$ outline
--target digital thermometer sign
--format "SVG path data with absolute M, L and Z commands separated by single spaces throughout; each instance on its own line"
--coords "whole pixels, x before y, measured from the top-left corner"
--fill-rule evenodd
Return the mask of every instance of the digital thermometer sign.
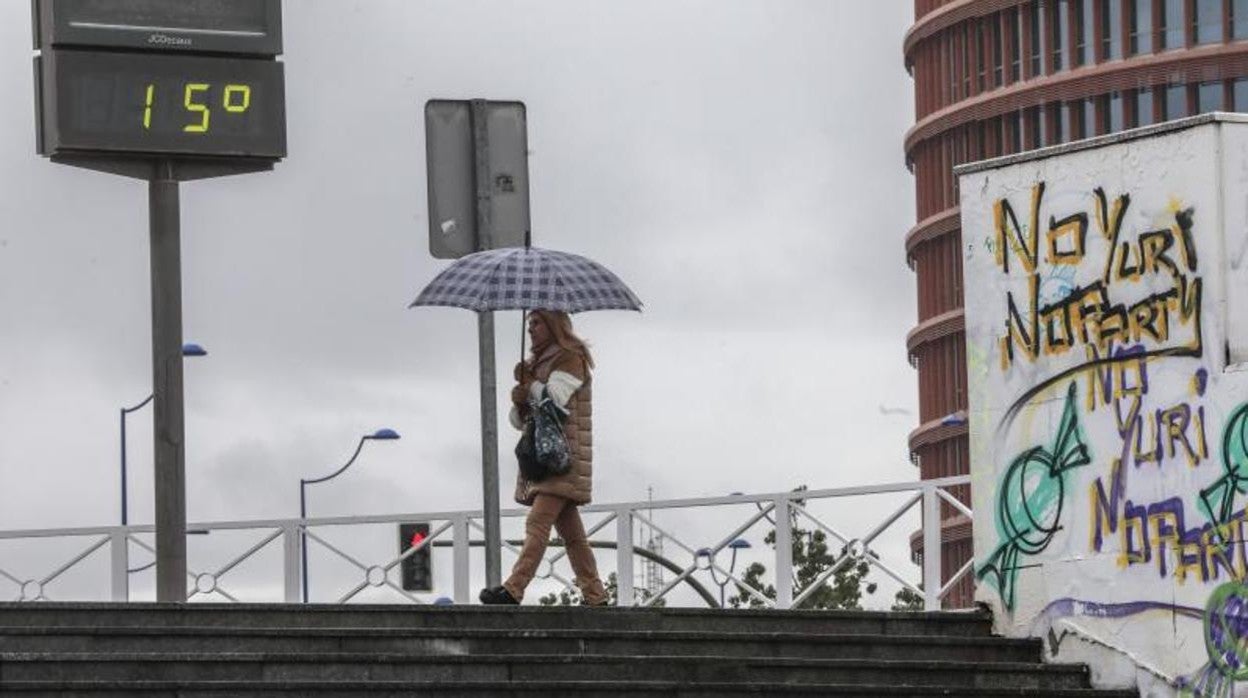
M 284 65 L 274 59 L 281 53 L 280 0 L 32 0 L 33 17 L 37 149 L 55 163 L 147 180 L 151 260 L 152 362 L 154 379 L 154 472 L 157 602 L 186 601 L 186 499 L 182 357 L 181 216 L 179 186 L 184 181 L 270 170 L 286 153 Z
M 182 155 L 278 159 L 286 156 L 285 104 L 283 64 L 275 61 L 238 58 L 64 50 L 46 50 L 37 60 L 42 109 L 40 152 L 46 155 L 89 152 L 105 152 L 169 156 Z

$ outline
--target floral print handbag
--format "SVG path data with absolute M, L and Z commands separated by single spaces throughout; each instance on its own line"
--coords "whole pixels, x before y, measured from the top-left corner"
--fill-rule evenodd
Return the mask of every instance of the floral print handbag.
M 571 460 L 568 446 L 563 430 L 563 426 L 567 413 L 555 404 L 544 389 L 540 401 L 532 407 L 532 412 L 524 427 L 521 438 L 515 450 L 522 476 L 530 481 L 537 482 L 553 476 L 563 475 L 570 470 Z

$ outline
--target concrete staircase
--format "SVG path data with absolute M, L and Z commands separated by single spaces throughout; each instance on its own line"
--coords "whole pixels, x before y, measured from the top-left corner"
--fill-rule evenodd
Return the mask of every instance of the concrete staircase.
M 0 694 L 23 697 L 45 696 L 174 697 L 329 696 L 546 697 L 667 696 L 721 698 L 749 696 L 1135 696 L 1136 692 L 1091 690 L 1086 667 L 1042 664 L 1040 641 L 991 638 L 989 617 L 976 613 L 787 612 L 500 607 L 87 604 L 0 604 Z

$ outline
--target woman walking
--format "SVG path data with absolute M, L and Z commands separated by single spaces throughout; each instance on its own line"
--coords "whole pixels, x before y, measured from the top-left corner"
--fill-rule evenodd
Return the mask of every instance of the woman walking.
M 574 332 L 569 314 L 557 311 L 535 310 L 529 316 L 528 331 L 532 346 L 531 355 L 515 367 L 517 384 L 512 391 L 511 424 L 520 430 L 530 416 L 531 404 L 537 402 L 543 391 L 568 415 L 563 426 L 571 460 L 568 473 L 533 482 L 517 474 L 515 500 L 530 507 L 523 547 L 508 579 L 500 586 L 481 590 L 480 599 L 484 604 L 519 604 L 544 555 L 552 525 L 563 540 L 584 605 L 606 605 L 607 595 L 598 573 L 577 506 L 591 502 L 592 478 L 592 435 L 591 370 L 594 365 L 587 346 Z

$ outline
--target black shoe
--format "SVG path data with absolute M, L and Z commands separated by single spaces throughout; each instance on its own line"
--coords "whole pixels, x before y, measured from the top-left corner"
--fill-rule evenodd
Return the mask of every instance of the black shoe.
M 520 603 L 502 586 L 482 589 L 479 595 L 479 599 L 483 604 L 492 605 L 517 605 Z

